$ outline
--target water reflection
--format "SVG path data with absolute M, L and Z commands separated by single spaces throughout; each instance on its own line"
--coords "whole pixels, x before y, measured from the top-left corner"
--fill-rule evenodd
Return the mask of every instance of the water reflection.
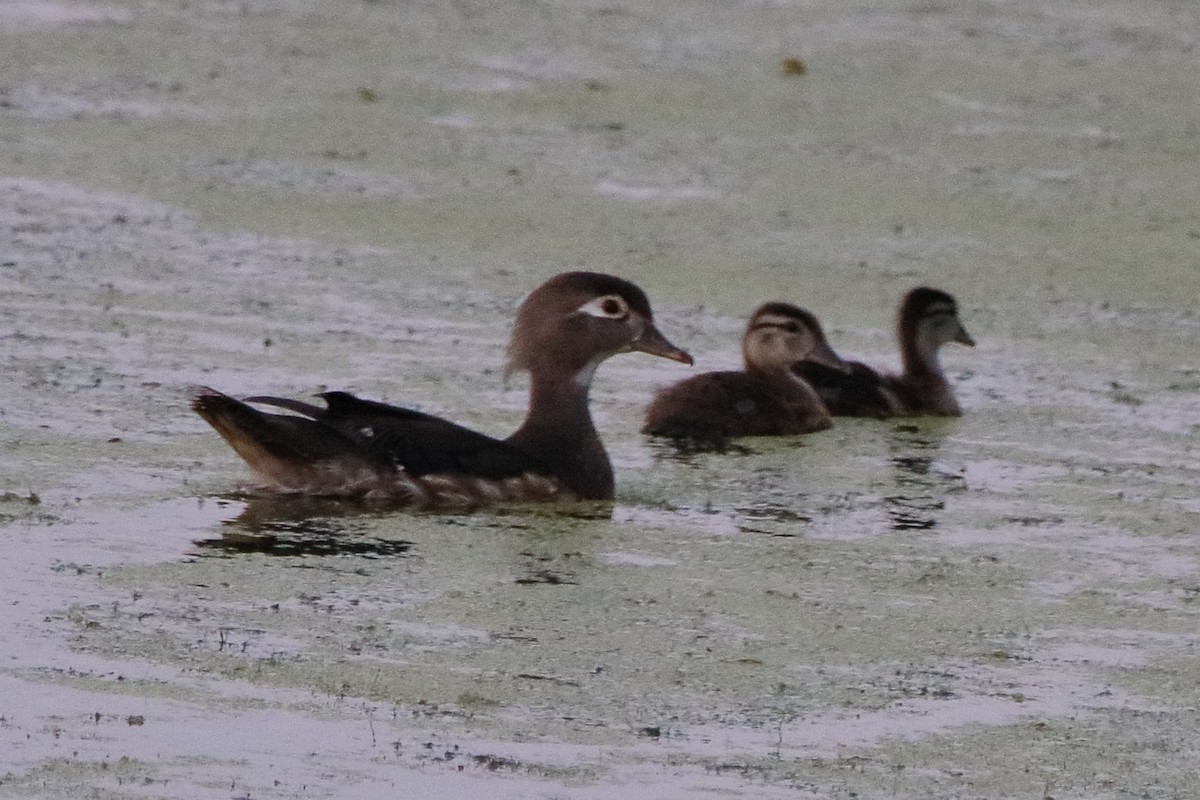
M 752 506 L 736 506 L 734 510 L 738 517 L 737 528 L 741 532 L 763 534 L 779 538 L 795 538 L 801 535 L 801 529 L 812 522 L 812 516 L 797 512 L 789 508 L 774 504 L 769 503 Z
M 756 451 L 746 445 L 725 437 L 647 437 L 646 442 L 654 457 L 676 461 L 683 464 L 694 464 L 699 457 L 711 455 L 724 455 L 745 456 L 754 455 Z
M 352 526 L 352 518 L 379 514 L 379 507 L 354 498 L 318 497 L 298 495 L 263 494 L 242 496 L 234 499 L 244 502 L 244 507 L 237 517 L 225 523 L 253 532 L 260 531 L 318 532 L 323 533 L 343 531 Z
M 217 538 L 198 540 L 193 543 L 205 554 L 230 556 L 251 553 L 255 553 L 276 556 L 342 556 L 351 555 L 371 558 L 400 556 L 411 550 L 413 543 L 402 540 L 388 540 L 371 537 L 351 537 L 340 533 L 328 534 L 316 534 L 309 532 L 294 534 L 251 534 L 229 531 Z
M 938 525 L 939 512 L 945 509 L 945 494 L 965 488 L 963 475 L 948 471 L 940 466 L 935 457 L 946 437 L 948 426 L 942 419 L 918 422 L 900 424 L 893 426 L 889 444 L 892 454 L 890 462 L 894 468 L 895 480 L 899 492 L 884 498 L 892 529 L 897 530 L 928 530 Z
M 405 554 L 413 548 L 412 542 L 362 535 L 356 520 L 380 514 L 378 507 L 350 499 L 276 495 L 256 495 L 238 498 L 245 506 L 235 518 L 221 522 L 225 528 L 217 538 L 197 540 L 193 543 L 204 554 L 229 556 L 246 553 L 254 553 L 278 556 L 332 556 L 391 557 Z
M 578 566 L 584 562 L 581 552 L 554 553 L 527 551 L 520 552 L 519 576 L 513 581 L 518 585 L 546 584 L 553 585 L 574 585 L 578 583 Z
M 283 556 L 327 556 L 350 555 L 369 557 L 389 557 L 407 554 L 412 548 L 413 542 L 367 535 L 380 518 L 395 514 L 434 517 L 443 525 L 525 531 L 558 531 L 577 523 L 611 519 L 614 507 L 611 502 L 565 502 L 512 504 L 461 512 L 455 515 L 419 510 L 362 499 L 273 494 L 235 494 L 218 500 L 218 505 L 243 507 L 234 517 L 220 522 L 224 529 L 218 537 L 193 541 L 203 554 L 218 555 L 253 553 Z

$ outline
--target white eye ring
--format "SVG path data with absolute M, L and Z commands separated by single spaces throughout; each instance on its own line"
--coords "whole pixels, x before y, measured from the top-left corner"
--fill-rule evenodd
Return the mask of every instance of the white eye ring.
M 609 319 L 623 319 L 629 316 L 630 310 L 625 300 L 618 295 L 610 294 L 590 300 L 579 308 L 579 312 L 595 317 Z

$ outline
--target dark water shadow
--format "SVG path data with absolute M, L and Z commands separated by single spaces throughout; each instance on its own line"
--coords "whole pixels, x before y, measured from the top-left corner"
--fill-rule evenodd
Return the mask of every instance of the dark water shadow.
M 201 550 L 201 555 L 232 556 L 251 553 L 285 557 L 308 556 L 324 557 L 331 556 L 356 556 L 372 558 L 392 557 L 405 555 L 412 549 L 413 543 L 402 540 L 389 540 L 370 537 L 349 537 L 341 534 L 329 535 L 317 535 L 306 533 L 294 535 L 280 534 L 248 534 L 237 532 L 224 532 L 220 537 L 194 541 L 195 546 Z
M 774 504 L 769 503 L 750 506 L 738 506 L 733 509 L 736 515 L 736 527 L 740 532 L 762 534 L 778 538 L 797 538 L 802 535 L 803 529 L 813 522 L 812 514 L 798 512 L 790 508 Z
M 647 438 L 647 444 L 654 458 L 674 461 L 685 464 L 694 464 L 698 458 L 711 455 L 746 456 L 756 455 L 757 451 L 750 447 L 726 437 L 666 437 L 656 436 Z
M 443 525 L 477 528 L 481 527 L 554 533 L 577 523 L 611 519 L 614 506 L 611 502 L 571 501 L 512 504 L 451 511 L 423 510 L 379 501 L 351 498 L 272 494 L 235 494 L 220 499 L 223 504 L 242 504 L 243 508 L 234 518 L 223 521 L 221 536 L 193 541 L 202 554 L 226 556 L 247 553 L 287 556 L 336 556 L 393 557 L 407 554 L 415 545 L 410 541 L 372 536 L 364 532 L 383 518 L 400 515 L 434 518 Z
M 929 530 L 939 525 L 940 512 L 945 509 L 947 494 L 966 488 L 963 476 L 942 468 L 937 460 L 937 455 L 947 435 L 947 425 L 939 420 L 896 424 L 892 429 L 889 445 L 892 454 L 889 460 L 894 469 L 894 479 L 899 492 L 885 497 L 884 501 L 893 530 Z
M 377 506 L 347 498 L 330 498 L 277 495 L 231 496 L 225 500 L 244 503 L 244 508 L 235 518 L 222 522 L 223 529 L 219 537 L 193 541 L 202 554 L 225 557 L 249 553 L 279 556 L 355 556 L 373 558 L 404 556 L 413 548 L 413 542 L 363 535 L 361 522 L 378 517 L 382 513 Z
M 529 550 L 523 550 L 518 555 L 520 563 L 518 567 L 519 575 L 514 579 L 514 583 L 527 586 L 536 585 L 577 585 L 580 581 L 580 567 L 586 565 L 581 552 L 549 552 Z

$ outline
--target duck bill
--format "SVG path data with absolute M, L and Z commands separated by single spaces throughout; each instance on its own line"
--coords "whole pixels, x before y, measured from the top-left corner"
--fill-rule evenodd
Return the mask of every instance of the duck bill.
M 850 365 L 838 356 L 826 342 L 821 342 L 808 353 L 804 358 L 805 361 L 816 363 L 847 374 L 851 371 Z
M 653 325 L 648 323 L 640 336 L 631 343 L 631 349 L 637 351 L 669 359 L 689 365 L 695 364 L 692 356 L 687 352 L 669 342 Z
M 955 342 L 971 347 L 976 345 L 975 341 L 960 323 L 958 331 L 954 339 Z

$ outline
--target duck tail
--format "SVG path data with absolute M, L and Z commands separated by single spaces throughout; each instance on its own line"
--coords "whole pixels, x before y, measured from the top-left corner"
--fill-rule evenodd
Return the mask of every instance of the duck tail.
M 328 481 L 322 477 L 336 463 L 341 469 L 366 467 L 354 454 L 352 444 L 340 433 L 317 420 L 291 414 L 276 414 L 259 411 L 246 403 L 207 387 L 195 387 L 190 392 L 190 407 L 212 427 L 246 463 L 257 478 L 270 487 L 287 491 L 304 491 Z

